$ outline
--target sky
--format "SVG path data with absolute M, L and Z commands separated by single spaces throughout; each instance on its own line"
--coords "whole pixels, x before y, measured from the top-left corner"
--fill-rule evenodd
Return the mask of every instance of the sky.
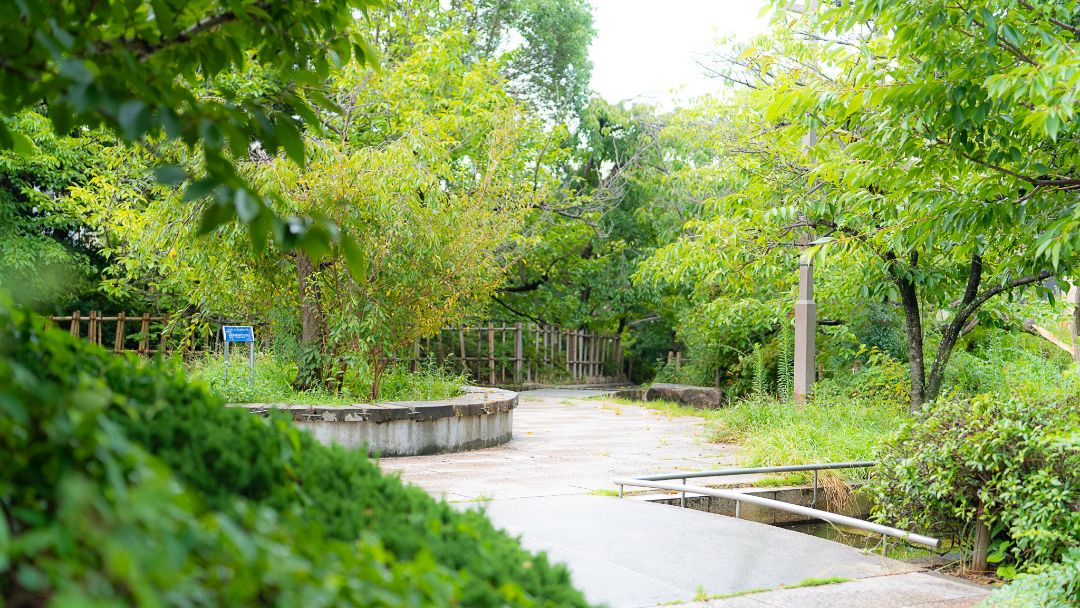
M 593 63 L 592 88 L 599 95 L 612 102 L 628 100 L 656 103 L 664 107 L 671 107 L 720 88 L 720 82 L 704 75 L 695 60 L 716 47 L 717 38 L 734 36 L 743 39 L 766 31 L 769 17 L 757 17 L 768 0 L 592 0 L 596 36 L 590 49 L 590 57 Z

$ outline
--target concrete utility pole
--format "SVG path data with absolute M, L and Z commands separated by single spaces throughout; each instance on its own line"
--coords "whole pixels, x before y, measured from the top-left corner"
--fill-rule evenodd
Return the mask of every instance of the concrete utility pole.
M 809 243 L 809 234 L 805 233 L 800 239 L 799 280 L 799 293 L 795 308 L 794 373 L 793 393 L 796 403 L 803 404 L 812 391 L 816 374 L 816 304 L 813 298 L 813 263 L 812 256 L 806 254 L 806 249 Z
M 807 250 L 812 240 L 812 236 L 809 226 L 799 237 L 799 293 L 795 308 L 794 380 L 793 385 L 794 400 L 798 404 L 804 404 L 811 393 L 816 379 L 816 305 L 813 294 L 813 256 L 808 254 Z M 816 145 L 816 130 L 811 128 L 803 139 L 804 151 Z M 816 9 L 816 1 L 810 4 Z
M 813 238 L 808 226 L 805 231 L 799 235 L 799 295 L 795 307 L 794 374 L 793 390 L 795 403 L 804 404 L 811 393 L 816 379 L 816 304 L 813 298 L 813 263 L 812 256 L 807 254 L 807 250 Z M 787 9 L 798 14 L 817 13 L 818 0 L 810 0 L 806 4 L 798 3 Z M 806 151 L 817 143 L 816 132 L 812 127 L 803 139 L 803 147 Z

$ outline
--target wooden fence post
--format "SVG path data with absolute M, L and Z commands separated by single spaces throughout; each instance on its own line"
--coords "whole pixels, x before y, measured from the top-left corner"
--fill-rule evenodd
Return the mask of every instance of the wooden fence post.
M 70 334 L 76 338 L 80 337 L 81 332 L 80 317 L 80 310 L 76 310 L 72 312 L 70 330 Z
M 160 336 L 160 353 L 164 356 L 168 354 L 168 343 L 172 330 L 169 317 L 165 316 L 160 319 L 167 329 L 163 329 Z
M 495 378 L 495 352 L 494 329 L 494 322 L 488 322 L 488 356 L 489 378 L 489 385 L 494 385 L 496 381 Z
M 574 344 L 574 357 L 573 374 L 575 381 L 579 380 L 581 377 L 581 366 L 583 357 L 582 348 L 581 331 L 576 329 L 572 331 L 572 335 Z
M 531 383 L 535 377 L 539 375 L 539 362 L 542 358 L 540 347 L 540 340 L 541 338 L 538 324 L 532 323 L 530 327 L 533 333 L 533 339 L 534 347 L 531 359 L 526 367 L 526 381 Z
M 515 331 L 514 344 L 514 381 L 515 385 L 520 385 L 523 360 L 523 328 L 521 322 L 516 322 L 514 327 Z
M 126 316 L 125 312 L 119 312 L 117 316 L 117 323 L 115 336 L 114 353 L 122 353 L 124 350 Z
M 592 374 L 593 378 L 597 378 L 600 376 L 599 359 L 600 339 L 600 335 L 595 332 L 591 332 L 591 337 L 590 339 L 592 343 L 591 351 L 592 353 L 591 357 L 592 361 Z
M 140 331 L 141 335 L 139 349 L 139 353 L 144 355 L 148 353 L 149 349 L 149 329 L 150 317 L 149 313 L 143 313 Z
M 572 370 L 572 363 L 571 334 L 569 330 L 562 330 L 563 336 L 560 336 L 560 344 L 564 335 L 566 340 L 565 365 L 566 374 L 570 374 L 573 379 Z
M 462 366 L 462 371 L 467 373 L 468 369 L 468 365 L 466 357 L 466 350 L 464 334 L 464 329 L 459 327 L 458 332 L 460 355 Z

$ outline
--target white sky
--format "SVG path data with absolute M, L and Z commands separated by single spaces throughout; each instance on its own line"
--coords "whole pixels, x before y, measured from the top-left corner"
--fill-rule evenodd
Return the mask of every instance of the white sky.
M 594 23 L 597 34 L 590 49 L 590 57 L 593 63 L 592 89 L 610 102 L 630 100 L 656 103 L 668 107 L 719 89 L 721 82 L 704 76 L 694 58 L 715 48 L 717 38 L 734 36 L 744 40 L 767 29 L 769 16 L 757 17 L 767 0 L 592 0 Z

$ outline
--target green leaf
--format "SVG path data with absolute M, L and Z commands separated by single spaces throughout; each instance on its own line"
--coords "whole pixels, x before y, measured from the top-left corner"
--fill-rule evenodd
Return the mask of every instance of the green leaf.
M 37 148 L 31 138 L 24 134 L 19 132 L 11 132 L 11 147 L 15 154 L 22 155 L 31 155 L 37 151 Z
M 203 213 L 198 230 L 198 234 L 203 235 L 208 234 L 218 227 L 232 220 L 236 215 L 236 209 L 233 205 L 214 204 L 207 206 Z
M 151 0 L 156 24 L 160 32 L 163 37 L 172 37 L 175 33 L 175 28 L 174 24 L 175 16 L 171 8 L 165 0 Z
M 172 186 L 177 186 L 183 182 L 187 177 L 186 171 L 180 166 L 172 164 L 159 165 L 154 171 L 157 181 L 165 185 Z
M 221 183 L 217 180 L 212 178 L 204 178 L 190 184 L 184 194 L 182 200 L 188 202 L 199 200 L 209 195 Z
M 368 265 L 368 261 L 367 257 L 350 234 L 343 234 L 340 243 L 343 252 L 351 274 L 356 281 L 363 287 L 367 281 Z
M 240 220 L 245 223 L 249 223 L 258 216 L 262 208 L 262 201 L 246 189 L 240 188 L 235 191 L 234 196 L 234 202 L 237 214 Z
M 295 162 L 302 167 L 305 163 L 305 148 L 303 140 L 300 133 L 291 119 L 283 116 L 277 123 L 275 131 L 281 144 L 284 148 L 287 155 Z
M 117 113 L 117 121 L 125 138 L 131 141 L 136 141 L 149 129 L 150 121 L 150 113 L 145 103 L 140 100 L 132 99 L 121 104 Z
M 1017 572 L 1015 565 L 1008 564 L 1006 565 L 999 566 L 996 570 L 997 575 L 1005 579 L 1010 580 L 1016 578 Z

